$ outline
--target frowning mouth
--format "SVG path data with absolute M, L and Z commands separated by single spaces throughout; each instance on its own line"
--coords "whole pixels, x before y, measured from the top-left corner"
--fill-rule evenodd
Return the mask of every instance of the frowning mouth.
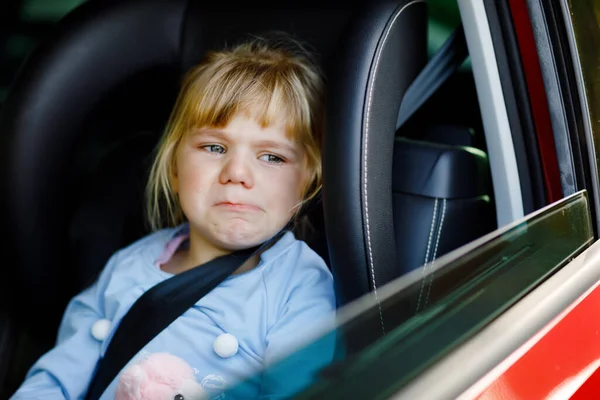
M 259 211 L 262 210 L 258 207 L 254 205 L 242 203 L 230 202 L 220 202 L 215 204 L 216 207 L 232 211 Z

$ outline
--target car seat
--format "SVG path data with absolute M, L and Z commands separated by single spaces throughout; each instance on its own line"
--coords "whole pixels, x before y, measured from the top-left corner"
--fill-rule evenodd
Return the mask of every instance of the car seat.
M 363 144 L 349 128 L 360 125 L 363 115 L 369 115 L 369 132 L 374 141 L 369 152 L 387 140 L 387 116 L 397 111 L 403 92 L 426 61 L 426 5 L 424 1 L 391 0 L 371 1 L 351 6 L 349 2 L 297 1 L 269 7 L 256 2 L 239 4 L 185 0 L 88 1 L 59 22 L 53 34 L 29 57 L 10 91 L 0 119 L 1 153 L 0 158 L 2 228 L 8 239 L 4 244 L 2 303 L 5 319 L 15 329 L 2 331 L 1 363 L 11 373 L 3 388 L 5 394 L 14 390 L 33 361 L 53 344 L 59 319 L 69 298 L 91 283 L 112 252 L 147 233 L 142 216 L 142 191 L 148 165 L 148 157 L 156 143 L 174 101 L 182 74 L 211 48 L 235 41 L 246 35 L 275 30 L 284 30 L 309 43 L 316 51 L 332 84 L 329 91 L 329 132 L 335 131 L 327 141 L 325 187 L 326 213 L 339 205 L 358 204 L 362 198 L 354 186 L 361 182 L 361 169 L 349 168 L 351 161 L 360 163 Z M 351 293 L 355 296 L 371 291 L 371 277 L 364 273 L 362 263 L 346 263 L 339 255 L 365 234 L 362 225 L 350 225 L 354 242 L 345 241 L 346 234 L 325 243 L 325 235 L 340 235 L 335 223 L 339 213 L 323 221 L 321 206 L 311 215 L 318 232 L 309 244 L 329 261 L 340 293 Z M 367 176 L 390 175 L 387 163 L 370 167 Z M 375 232 L 370 239 L 379 248 L 392 244 L 385 236 Z M 370 270 L 388 269 L 388 263 L 370 264 Z M 379 197 L 381 193 L 369 186 L 369 196 Z M 381 212 L 381 220 L 391 216 L 390 208 Z M 390 201 L 385 201 L 377 207 L 389 207 Z M 361 208 L 352 218 L 361 219 Z M 347 133 L 353 142 L 340 138 Z M 394 275 L 384 270 L 386 280 Z M 338 189 L 339 199 L 331 197 Z
M 401 73 L 404 61 L 396 50 L 406 45 L 407 37 L 393 35 L 393 26 L 388 26 L 378 41 L 360 40 L 369 27 L 359 25 L 353 37 L 343 42 L 341 54 L 334 66 L 338 72 L 331 74 L 330 91 L 336 94 L 328 108 L 329 123 L 324 149 L 323 167 L 324 179 L 323 199 L 330 260 L 338 281 L 340 302 L 346 303 L 372 292 L 375 302 L 379 304 L 378 289 L 398 277 L 423 266 L 428 266 L 437 258 L 495 229 L 496 220 L 488 158 L 483 150 L 475 147 L 470 127 L 445 123 L 429 110 L 427 116 L 404 126 L 397 126 L 400 106 L 408 83 Z M 378 334 L 385 333 L 387 317 L 380 306 Z M 450 43 L 467 47 L 455 35 Z M 429 64 L 422 72 L 435 71 L 438 66 Z M 397 15 L 400 25 L 407 24 L 400 11 Z M 424 94 L 430 88 L 424 85 Z M 452 48 L 444 45 L 445 51 Z M 436 62 L 436 56 L 429 63 Z

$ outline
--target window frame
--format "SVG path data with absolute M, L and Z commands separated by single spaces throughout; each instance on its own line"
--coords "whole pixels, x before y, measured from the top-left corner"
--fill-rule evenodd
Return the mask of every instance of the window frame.
M 563 0 L 550 1 L 536 0 L 526 0 L 529 16 L 533 30 L 536 47 L 540 62 L 541 72 L 549 108 L 563 191 L 565 195 L 581 190 L 587 190 L 593 205 L 592 211 L 596 236 L 600 225 L 600 201 L 598 165 L 594 161 L 596 157 L 589 119 L 589 111 L 582 86 L 581 70 L 577 53 L 573 47 L 572 27 L 569 27 L 565 6 L 558 3 Z
M 502 227 L 524 217 L 523 198 L 515 148 L 510 126 L 505 97 L 503 92 L 488 19 L 484 5 L 481 1 L 465 0 L 457 0 L 469 52 L 479 103 L 484 128 L 493 186 L 498 227 Z

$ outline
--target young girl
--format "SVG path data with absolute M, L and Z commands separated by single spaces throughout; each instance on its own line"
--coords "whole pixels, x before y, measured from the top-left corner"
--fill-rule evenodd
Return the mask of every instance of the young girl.
M 295 219 L 301 206 L 319 191 L 321 178 L 320 147 L 323 125 L 323 83 L 318 70 L 298 45 L 280 41 L 274 44 L 262 39 L 256 39 L 227 51 L 213 52 L 187 75 L 161 142 L 151 171 L 147 194 L 149 218 L 156 232 L 113 254 L 95 284 L 72 299 L 65 312 L 55 347 L 37 361 L 12 399 L 79 399 L 85 396 L 99 359 L 103 356 L 114 331 L 131 306 L 145 291 L 169 277 L 236 250 L 253 247 L 272 237 Z M 176 399 L 209 397 L 251 375 L 295 348 L 306 333 L 319 328 L 319 321 L 330 322 L 334 319 L 335 305 L 332 276 L 321 258 L 291 232 L 287 232 L 263 253 L 250 259 L 236 272 L 182 315 L 148 344 L 124 369 L 103 394 L 102 399 L 154 398 L 148 394 L 163 381 L 184 378 L 186 371 L 193 371 L 193 379 L 177 389 L 188 393 L 164 392 Z M 334 349 L 325 347 L 316 355 L 306 358 L 294 370 L 296 386 L 277 374 L 277 368 L 248 380 L 238 398 L 285 398 L 301 388 L 315 371 L 332 360 Z M 159 360 L 170 360 L 181 368 L 178 376 L 170 378 Z

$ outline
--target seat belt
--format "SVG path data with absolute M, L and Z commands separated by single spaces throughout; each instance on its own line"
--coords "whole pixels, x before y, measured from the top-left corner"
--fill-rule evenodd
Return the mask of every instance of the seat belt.
M 415 114 L 418 110 L 460 67 L 468 56 L 468 50 L 462 24 L 460 24 L 451 34 L 441 47 L 421 71 L 406 91 L 400 107 L 396 125 L 396 132 L 411 117 Z
M 281 237 L 285 229 L 261 245 L 222 256 L 165 280 L 146 291 L 132 306 L 121 321 L 114 334 L 103 357 L 99 362 L 85 399 L 90 400 L 98 400 L 108 386 L 131 359 L 148 343 L 168 326 L 244 264 L 248 259 L 262 251 Z

